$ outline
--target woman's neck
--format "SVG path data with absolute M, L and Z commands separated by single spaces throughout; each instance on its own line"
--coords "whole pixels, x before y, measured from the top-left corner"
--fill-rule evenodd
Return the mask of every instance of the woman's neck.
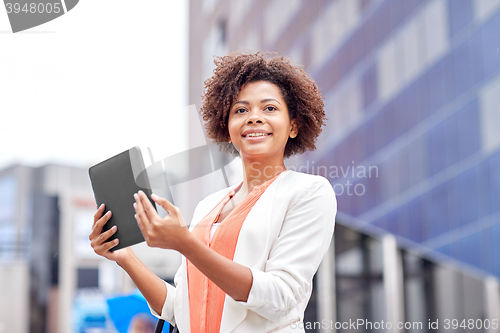
M 261 185 L 267 181 L 271 179 L 280 173 L 286 170 L 285 166 L 282 159 L 278 160 L 258 161 L 251 161 L 242 159 L 243 169 L 243 182 L 242 189 L 246 190 L 248 194 L 254 187 Z

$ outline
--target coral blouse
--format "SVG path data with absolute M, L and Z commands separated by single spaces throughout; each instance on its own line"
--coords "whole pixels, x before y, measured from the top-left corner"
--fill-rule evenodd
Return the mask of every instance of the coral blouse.
M 211 231 L 221 212 L 226 203 L 235 195 L 236 189 L 231 190 L 226 197 L 199 222 L 192 231 L 197 238 L 213 250 L 227 258 L 233 260 L 239 234 L 244 221 L 246 217 L 254 205 L 267 188 L 277 177 L 277 176 L 260 185 L 255 186 L 252 190 L 227 216 L 217 227 L 211 238 Z M 219 333 L 220 328 L 225 297 L 225 292 L 209 279 L 201 272 L 187 259 L 187 270 L 190 316 L 191 331 L 196 332 Z M 237 188 L 241 188 L 243 181 Z

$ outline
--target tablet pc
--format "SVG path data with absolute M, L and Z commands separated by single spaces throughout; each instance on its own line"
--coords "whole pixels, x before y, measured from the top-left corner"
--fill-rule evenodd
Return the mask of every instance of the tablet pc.
M 151 191 L 141 152 L 139 147 L 134 147 L 95 165 L 89 168 L 89 174 L 97 206 L 98 207 L 104 202 L 105 208 L 103 215 L 111 209 L 113 215 L 103 228 L 103 232 L 109 230 L 112 226 L 117 225 L 117 232 L 108 239 L 109 241 L 119 238 L 119 244 L 110 250 L 113 251 L 127 247 L 144 241 L 144 238 L 134 217 L 135 211 L 133 205 L 135 202 L 134 194 L 141 190 L 145 193 L 155 208 L 156 209 L 155 203 L 151 198 L 152 191 Z M 135 179 L 133 169 L 145 170 L 137 176 L 142 179 Z

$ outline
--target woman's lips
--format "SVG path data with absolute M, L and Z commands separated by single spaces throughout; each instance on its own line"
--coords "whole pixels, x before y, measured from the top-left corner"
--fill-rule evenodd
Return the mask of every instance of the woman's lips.
M 273 134 L 269 133 L 265 135 L 252 136 L 248 136 L 250 135 L 243 136 L 243 138 L 249 141 L 260 141 L 264 140 L 272 135 Z

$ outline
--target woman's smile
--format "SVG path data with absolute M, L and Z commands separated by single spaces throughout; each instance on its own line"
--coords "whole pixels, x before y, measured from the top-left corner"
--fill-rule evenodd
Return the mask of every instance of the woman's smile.
M 243 137 L 251 142 L 254 141 L 262 141 L 267 138 L 273 135 L 272 134 L 272 133 L 262 129 L 251 129 L 244 131 L 242 135 Z
M 242 136 L 246 139 L 251 142 L 256 141 L 262 141 L 266 139 L 267 138 L 273 134 L 252 133 L 245 136 Z

